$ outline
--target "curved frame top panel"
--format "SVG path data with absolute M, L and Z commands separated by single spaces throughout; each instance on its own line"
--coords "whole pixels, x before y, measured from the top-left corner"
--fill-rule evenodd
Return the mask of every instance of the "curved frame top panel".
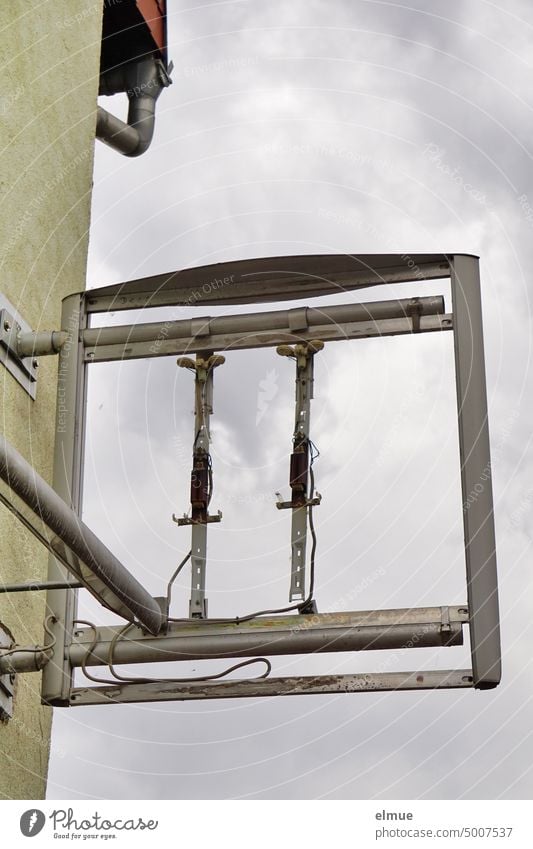
M 231 261 L 175 271 L 94 289 L 87 291 L 87 312 L 101 312 L 165 306 L 194 306 L 263 303 L 322 296 L 390 283 L 450 277 L 450 264 L 453 254 L 328 254 L 269 257 Z

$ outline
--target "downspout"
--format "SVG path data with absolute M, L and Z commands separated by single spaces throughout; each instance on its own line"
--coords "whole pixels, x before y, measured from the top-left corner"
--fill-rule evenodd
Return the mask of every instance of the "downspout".
M 166 69 L 161 59 L 150 56 L 139 61 L 132 62 L 102 74 L 100 80 L 100 95 L 112 95 L 126 91 L 129 100 L 128 121 L 126 123 L 99 106 L 97 112 L 96 137 L 125 156 L 134 157 L 142 155 L 149 147 L 154 135 L 156 102 L 163 89 L 171 84 L 169 73 L 172 69 L 172 64 Z

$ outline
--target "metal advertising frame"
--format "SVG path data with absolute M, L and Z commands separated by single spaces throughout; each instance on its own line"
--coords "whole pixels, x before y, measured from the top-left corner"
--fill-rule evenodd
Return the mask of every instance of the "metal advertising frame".
M 123 639 L 115 639 L 125 624 L 93 630 L 75 627 L 77 589 L 51 588 L 47 595 L 50 629 L 56 644 L 52 659 L 44 665 L 42 696 L 45 703 L 58 706 L 319 693 L 457 688 L 489 689 L 499 684 L 501 671 L 497 576 L 478 257 L 461 254 L 329 255 L 265 258 L 212 265 L 86 291 L 64 299 L 61 328 L 69 337 L 59 354 L 54 490 L 80 516 L 86 407 L 87 373 L 91 363 L 187 354 L 201 356 L 227 350 L 309 344 L 311 340 L 338 341 L 403 334 L 453 331 L 468 603 L 461 606 L 324 614 L 302 611 L 295 615 L 263 616 L 250 621 L 197 619 L 167 623 L 157 635 L 133 620 Z M 135 663 L 321 652 L 403 648 L 414 633 L 423 635 L 416 645 L 445 646 L 461 644 L 466 623 L 469 627 L 472 665 L 470 669 L 342 675 L 274 677 L 216 680 L 127 680 L 96 686 L 74 687 L 74 669 L 117 663 Z M 444 313 L 444 298 L 424 295 L 406 299 L 282 310 L 210 318 L 196 314 L 210 305 L 280 302 L 411 281 L 425 287 L 430 280 L 450 278 L 452 312 Z M 192 319 L 97 328 L 90 326 L 90 316 L 114 310 L 148 309 L 163 306 L 191 306 L 194 313 Z M 70 579 L 67 563 L 50 554 L 49 581 L 60 587 Z

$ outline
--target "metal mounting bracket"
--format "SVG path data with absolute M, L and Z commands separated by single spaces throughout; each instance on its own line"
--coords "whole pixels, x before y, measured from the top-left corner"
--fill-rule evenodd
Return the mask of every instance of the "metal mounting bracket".
M 13 715 L 13 708 L 14 690 L 16 677 L 14 673 L 5 673 L 0 676 L 0 721 L 8 721 Z M 0 649 L 10 649 L 13 644 L 13 640 L 11 636 L 4 628 L 0 626 Z
M 18 352 L 18 338 L 21 332 L 31 332 L 31 327 L 20 315 L 15 308 L 4 295 L 0 293 L 0 361 L 34 401 L 36 396 L 37 376 L 38 361 L 33 356 L 21 356 Z

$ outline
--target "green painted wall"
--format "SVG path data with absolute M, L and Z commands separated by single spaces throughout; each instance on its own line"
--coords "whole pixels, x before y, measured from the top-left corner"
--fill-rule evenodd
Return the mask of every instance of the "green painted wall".
M 0 289 L 35 330 L 58 329 L 61 299 L 67 294 L 85 288 L 94 144 L 94 133 L 103 0 L 10 0 L 0 6 L 0 64 L 2 80 L 0 100 Z M 40 674 L 18 675 L 14 718 L 0 725 L 0 799 L 42 798 L 45 793 L 52 709 L 40 706 Z M 32 400 L 0 365 L 1 430 L 46 479 L 51 482 L 54 436 L 57 359 L 41 357 L 36 402 Z M 46 578 L 47 554 L 4 508 L 0 505 L 0 580 L 7 582 Z M 0 622 L 7 626 L 19 644 L 43 642 L 44 593 L 0 595 Z

